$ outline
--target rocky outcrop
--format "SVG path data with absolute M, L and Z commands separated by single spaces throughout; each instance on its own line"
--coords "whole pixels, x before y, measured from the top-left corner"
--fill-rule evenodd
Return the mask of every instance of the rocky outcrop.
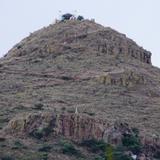
M 103 138 L 103 136 L 105 128 L 105 123 L 101 120 L 97 120 L 88 116 L 84 115 L 74 114 L 64 114 L 44 113 L 38 113 L 34 114 L 30 114 L 21 116 L 19 118 L 15 118 L 10 121 L 8 125 L 5 129 L 8 133 L 24 134 L 31 135 L 35 137 L 39 136 L 39 138 L 41 138 L 50 135 L 48 134 L 55 135 L 60 135 L 72 140 L 77 141 L 81 141 L 87 139 L 95 139 L 99 140 Z
M 150 52 L 145 50 L 141 47 L 138 46 L 135 42 L 130 39 L 127 38 L 126 35 L 120 33 L 110 28 L 106 28 L 102 29 L 97 31 L 98 32 L 91 33 L 89 34 L 87 39 L 86 41 L 89 40 L 90 37 L 96 36 L 96 39 L 98 40 L 93 41 L 88 45 L 93 48 L 99 52 L 99 54 L 106 54 L 111 55 L 115 57 L 119 57 L 121 56 L 125 59 L 136 59 L 144 63 L 151 64 L 151 54 Z M 83 40 L 85 41 L 85 39 Z
M 130 133 L 132 132 L 128 125 L 123 123 L 118 123 L 117 121 L 114 125 L 110 125 L 101 119 L 96 118 L 82 114 L 68 114 L 70 113 L 59 114 L 44 112 L 46 113 L 33 113 L 16 117 L 11 120 L 6 128 L 4 129 L 6 133 L 19 135 L 23 134 L 30 135 L 36 137 L 38 134 L 39 138 L 45 137 L 49 135 L 60 135 L 77 142 L 90 139 L 103 140 L 106 142 L 114 145 L 121 144 L 121 141 L 123 134 Z
M 144 76 L 142 74 L 127 70 L 126 71 L 122 70 L 117 70 L 115 71 L 107 72 L 102 75 L 98 76 L 97 76 L 100 83 L 108 85 L 116 85 L 121 86 L 130 87 L 134 86 L 138 84 L 145 84 L 146 80 Z
M 111 125 L 108 124 L 101 119 L 99 119 L 89 116 L 82 114 L 70 114 L 68 113 L 58 114 L 46 112 L 44 113 L 33 113 L 16 117 L 11 120 L 8 125 L 4 130 L 6 134 L 17 136 L 29 136 L 40 139 L 42 138 L 46 138 L 49 136 L 62 136 L 72 141 L 80 143 L 86 140 L 91 140 L 93 139 L 98 140 L 102 140 L 108 144 L 112 144 L 114 146 L 124 145 L 124 137 L 138 136 L 134 129 L 130 128 L 127 123 L 115 122 L 115 124 Z M 138 157 L 139 160 L 147 160 L 147 157 L 152 157 L 155 155 L 160 153 L 160 142 L 159 138 L 151 138 L 149 139 L 145 137 L 141 136 L 141 144 L 143 145 L 143 149 L 139 152 Z

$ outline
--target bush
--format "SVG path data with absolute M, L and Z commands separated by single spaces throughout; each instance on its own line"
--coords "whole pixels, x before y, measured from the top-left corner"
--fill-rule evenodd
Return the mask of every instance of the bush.
M 94 139 L 90 139 L 92 140 L 86 140 L 81 143 L 82 146 L 85 146 L 91 149 L 92 152 L 103 151 L 104 152 L 106 147 L 106 143 L 103 141 L 98 141 Z
M 44 153 L 40 156 L 40 160 L 48 160 L 48 154 L 46 153 Z
M 40 152 L 48 152 L 53 148 L 49 145 L 44 145 L 37 150 Z
M 0 142 L 4 142 L 6 139 L 7 138 L 1 137 L 0 138 Z
M 77 150 L 75 148 L 72 144 L 66 141 L 62 141 L 61 143 L 62 147 L 62 153 L 64 154 L 78 156 L 80 155 L 80 152 Z
M 6 155 L 8 156 L 3 156 L 2 155 L 1 160 L 14 160 L 14 158 L 11 158 L 13 157 Z
M 29 134 L 33 137 L 39 139 L 43 138 L 44 136 L 48 136 L 51 131 L 52 130 L 48 127 L 38 127 L 40 128 L 36 129 L 32 132 Z
M 160 151 L 158 151 L 154 154 L 154 158 L 159 159 L 160 159 Z
M 73 155 L 77 154 L 77 151 L 72 144 L 67 143 L 65 144 L 64 145 L 62 149 L 62 151 L 64 154 Z
M 38 110 L 43 110 L 43 106 L 45 106 L 41 103 L 38 103 L 34 105 L 33 109 Z
M 114 160 L 133 160 L 130 156 L 123 154 L 125 153 L 119 152 L 113 152 L 113 154 Z
M 73 15 L 69 13 L 65 13 L 67 14 L 63 14 L 62 17 L 62 21 L 66 20 L 70 20 L 70 19 Z
M 134 154 L 138 154 L 141 150 L 142 146 L 138 137 L 134 135 L 125 135 L 122 139 L 123 146 L 127 147 L 127 149 L 131 150 Z
M 139 130 L 136 128 L 132 128 L 132 130 L 136 137 L 137 136 L 139 135 Z
M 84 17 L 79 15 L 77 18 L 77 20 L 81 21 L 84 20 Z
M 100 156 L 97 156 L 97 158 L 96 156 L 94 160 L 105 160 L 105 158 Z
M 87 112 L 85 111 L 82 113 L 88 114 L 90 116 L 95 116 L 95 113 L 91 112 Z
M 28 147 L 25 147 L 23 143 L 22 143 L 18 140 L 17 139 L 14 143 L 14 147 L 13 145 L 12 149 L 26 149 Z

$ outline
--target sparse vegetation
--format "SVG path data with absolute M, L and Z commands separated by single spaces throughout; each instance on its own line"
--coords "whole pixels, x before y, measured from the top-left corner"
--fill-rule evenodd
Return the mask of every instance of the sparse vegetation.
M 22 142 L 18 140 L 14 141 L 12 148 L 13 149 L 25 149 L 23 148 L 27 149 L 26 148 Z
M 133 152 L 133 153 L 137 154 L 141 151 L 142 145 L 141 145 L 139 137 L 138 137 L 134 135 L 128 134 L 130 135 L 125 135 L 122 139 L 123 146 L 127 148 Z
M 160 151 L 158 151 L 154 154 L 154 158 L 159 159 L 160 159 Z
M 65 141 L 61 141 L 61 148 L 62 146 L 61 150 L 63 154 L 72 155 L 76 156 L 80 156 L 81 155 L 79 151 L 76 149 L 75 148 L 73 145 L 74 144 L 69 143 L 71 142 Z
M 30 134 L 31 136 L 35 138 L 40 139 L 45 136 L 48 136 L 51 131 L 52 130 L 48 127 L 40 127 L 38 128 L 31 133 Z
M 43 110 L 43 106 L 45 106 L 41 103 L 36 103 L 33 108 L 33 109 L 38 110 Z
M 127 155 L 122 152 L 117 152 L 119 151 L 113 153 L 114 160 L 134 160 L 129 156 Z
M 48 152 L 53 148 L 49 145 L 45 144 L 39 148 L 38 151 L 41 152 Z
M 105 160 L 105 158 L 101 156 L 96 156 L 94 160 Z
M 92 140 L 84 140 L 81 144 L 82 146 L 86 146 L 87 147 L 93 152 L 103 151 L 104 152 L 106 147 L 106 143 L 103 141 L 98 141 L 94 139 L 90 139 Z
M 90 116 L 95 116 L 95 113 L 93 112 L 89 112 L 85 111 L 82 113 L 88 114 Z
M 2 156 L 1 159 L 2 160 L 13 160 L 15 159 L 11 156 L 7 155 L 6 156 Z

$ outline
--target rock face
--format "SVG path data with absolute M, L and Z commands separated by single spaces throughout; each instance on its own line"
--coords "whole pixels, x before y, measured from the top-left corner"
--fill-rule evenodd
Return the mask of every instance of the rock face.
M 63 136 L 67 138 L 75 141 L 79 141 L 91 139 L 95 139 L 99 140 L 103 139 L 103 135 L 105 130 L 105 123 L 101 120 L 97 120 L 88 116 L 75 114 L 63 114 L 45 113 L 38 113 L 36 114 L 31 114 L 17 118 L 14 119 L 10 121 L 6 129 L 5 130 L 10 133 L 28 134 L 29 135 L 36 136 L 36 135 L 38 131 L 40 132 L 41 130 L 42 137 L 48 136 L 49 134 L 58 136 L 59 135 Z
M 128 87 L 132 87 L 138 84 L 145 84 L 145 80 L 146 81 L 144 76 L 132 71 L 116 70 L 117 71 L 108 72 L 105 74 L 104 72 L 104 75 L 99 76 L 99 80 L 102 84 L 111 85 L 115 85 Z
M 119 145 L 122 144 L 122 138 L 124 134 L 132 134 L 132 132 L 131 128 L 129 128 L 128 124 L 117 122 L 113 125 L 111 125 L 107 124 L 104 120 L 85 115 L 86 114 L 70 114 L 68 113 L 58 114 L 46 112 L 47 113 L 38 113 L 23 115 L 16 117 L 12 119 L 4 130 L 5 132 L 9 134 L 24 135 L 32 136 L 36 138 L 41 138 L 49 136 L 63 136 L 66 138 L 76 142 L 81 142 L 85 140 L 95 139 L 98 140 L 103 140 L 107 143 L 115 145 Z
M 12 119 L 4 130 L 4 132 L 11 135 L 22 136 L 30 136 L 38 139 L 45 138 L 51 136 L 53 137 L 62 136 L 72 141 L 80 143 L 84 141 L 96 139 L 98 141 L 102 140 L 108 144 L 115 146 L 122 146 L 123 138 L 128 135 L 134 135 L 134 131 L 131 129 L 127 123 L 115 122 L 115 124 L 111 125 L 100 119 L 82 114 L 72 114 L 68 113 L 58 114 L 46 112 L 44 113 L 38 113 L 23 115 Z M 141 136 L 141 142 L 143 146 L 143 150 L 140 151 L 144 153 L 137 156 L 139 160 L 145 159 L 144 160 L 148 159 L 145 157 L 152 157 L 160 152 L 159 147 L 160 149 L 160 139 L 157 137 L 146 137 Z
M 120 123 L 116 122 L 113 126 L 108 124 L 104 121 L 102 119 L 98 119 L 93 117 L 82 114 L 71 114 L 67 113 L 61 114 L 49 113 L 45 112 L 47 113 L 39 113 L 23 115 L 18 117 L 13 118 L 5 129 L 5 131 L 9 133 L 9 134 L 13 134 L 15 133 L 20 135 L 23 134 L 33 135 L 34 136 L 37 132 L 38 131 L 42 131 L 42 137 L 48 136 L 49 134 L 54 135 L 60 135 L 65 137 L 71 140 L 77 141 L 81 141 L 90 139 L 103 140 L 112 144 L 119 144 L 123 134 L 131 132 L 131 130 L 127 124 Z

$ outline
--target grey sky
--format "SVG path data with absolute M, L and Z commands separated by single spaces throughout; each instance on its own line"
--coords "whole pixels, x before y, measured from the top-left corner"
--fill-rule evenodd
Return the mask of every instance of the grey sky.
M 125 34 L 130 38 L 136 41 L 139 45 L 152 52 L 152 60 L 153 64 L 160 67 L 160 53 L 159 55 L 160 47 L 159 43 L 160 41 L 160 0 L 66 0 L 4 0 L 0 0 L 0 56 L 4 55 L 8 50 L 25 37 L 29 35 L 29 33 L 48 25 L 53 22 L 55 18 L 59 17 L 59 9 L 63 13 L 67 12 L 76 13 L 73 11 L 77 10 L 77 14 L 81 14 L 86 18 L 95 18 L 96 22 L 103 24 L 105 26 L 109 26 Z

